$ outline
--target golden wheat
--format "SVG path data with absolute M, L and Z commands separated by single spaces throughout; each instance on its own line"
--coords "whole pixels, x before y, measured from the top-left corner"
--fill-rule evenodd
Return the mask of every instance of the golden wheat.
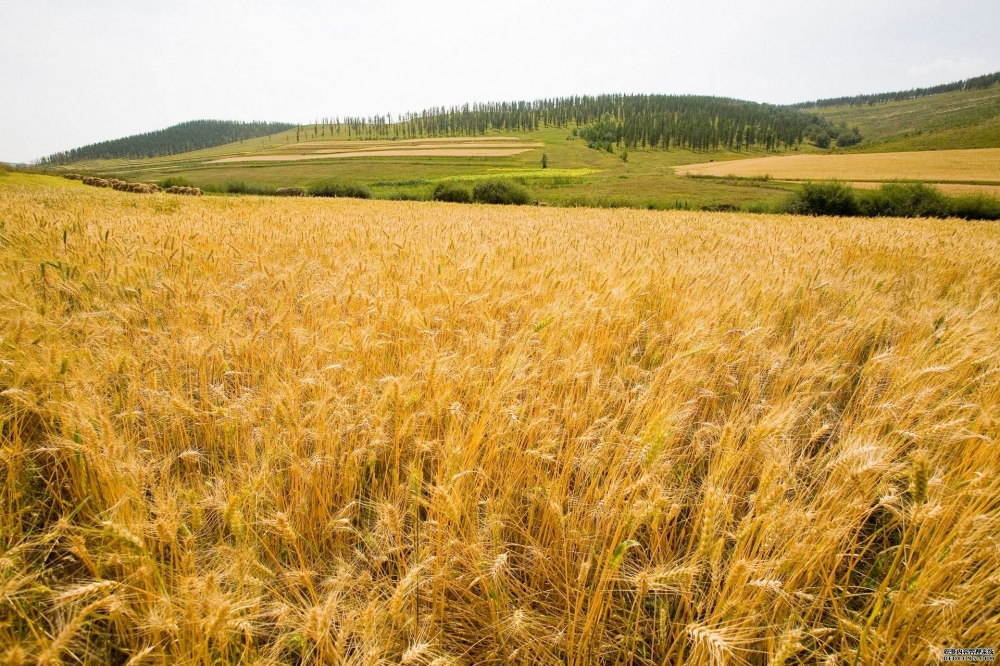
M 776 156 L 724 162 L 716 162 L 676 167 L 679 173 L 721 176 L 755 177 L 765 175 L 780 179 L 805 180 L 836 179 L 862 181 L 881 181 L 899 179 L 920 180 L 934 182 L 965 181 L 982 181 L 995 184 L 1000 182 L 1000 148 L 856 154 L 807 154 L 787 156 Z
M 464 206 L 370 201 L 144 196 L 93 188 L 48 186 L 9 175 L 0 184 L 0 655 L 6 663 L 261 664 L 647 664 L 936 663 L 944 646 L 992 646 L 1000 632 L 1000 255 L 996 225 L 934 220 L 880 220 Z

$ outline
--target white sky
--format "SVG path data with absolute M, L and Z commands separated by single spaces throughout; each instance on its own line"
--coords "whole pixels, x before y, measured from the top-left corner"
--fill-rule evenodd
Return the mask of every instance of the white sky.
M 319 117 L 398 112 L 452 104 L 613 92 L 721 95 L 777 103 L 937 84 L 1000 70 L 1000 0 L 630 0 L 600 1 L 484 0 L 227 1 L 0 0 L 0 161 L 28 161 L 59 150 L 202 118 L 307 122 Z

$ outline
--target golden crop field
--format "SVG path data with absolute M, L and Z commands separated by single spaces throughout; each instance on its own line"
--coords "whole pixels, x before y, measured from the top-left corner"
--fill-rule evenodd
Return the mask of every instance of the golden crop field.
M 827 154 L 807 154 L 758 158 L 723 162 L 714 162 L 676 167 L 678 173 L 701 175 L 750 177 L 767 176 L 778 179 L 803 180 L 838 179 L 852 181 L 878 181 L 902 179 L 936 182 L 965 182 L 969 181 L 1000 183 L 1000 148 L 947 150 L 888 153 Z
M 401 202 L 141 195 L 74 186 L 52 187 L 9 176 L 0 180 L 0 655 L 3 664 L 798 664 L 939 664 L 943 647 L 995 647 L 1000 622 L 1000 233 L 994 223 L 457 205 Z

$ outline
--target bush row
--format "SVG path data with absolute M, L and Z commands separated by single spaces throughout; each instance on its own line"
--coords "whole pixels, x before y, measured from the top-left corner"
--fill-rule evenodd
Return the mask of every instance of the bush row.
M 366 187 L 361 185 L 326 182 L 315 183 L 307 188 L 293 186 L 276 188 L 270 185 L 240 181 L 229 181 L 220 185 L 210 185 L 205 188 L 211 192 L 230 194 L 270 196 L 298 196 L 367 198 L 372 198 L 372 192 Z M 170 179 L 172 182 L 179 179 Z
M 531 198 L 527 189 L 509 180 L 492 179 L 476 183 L 470 193 L 469 189 L 456 182 L 442 182 L 434 189 L 433 200 L 438 201 L 461 203 L 478 202 L 476 203 L 522 205 L 530 203 Z
M 948 196 L 937 189 L 918 182 L 896 182 L 886 183 L 874 190 L 859 190 L 837 181 L 807 183 L 799 190 L 791 194 L 784 203 L 783 212 L 806 215 L 854 216 L 873 217 L 955 217 L 967 219 L 994 220 L 1000 219 L 1000 199 L 982 194 Z

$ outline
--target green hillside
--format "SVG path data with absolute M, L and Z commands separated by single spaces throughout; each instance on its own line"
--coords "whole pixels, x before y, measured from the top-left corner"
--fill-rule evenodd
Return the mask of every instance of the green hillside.
M 864 140 L 854 150 L 885 152 L 950 149 L 987 148 L 1000 147 L 1000 84 L 984 89 L 955 91 L 900 101 L 893 101 L 871 105 L 821 107 L 812 110 L 836 125 L 858 126 Z
M 41 160 L 42 164 L 71 164 L 89 160 L 114 159 L 142 159 L 179 154 L 256 138 L 281 132 L 294 127 L 288 123 L 242 122 L 236 121 L 196 120 L 182 123 L 160 130 L 97 143 L 53 154 Z
M 528 189 L 533 200 L 552 205 L 566 205 L 769 210 L 799 185 L 759 178 L 719 178 L 679 176 L 673 168 L 681 165 L 807 153 L 909 151 L 1000 146 L 1000 86 L 989 76 L 932 88 L 782 106 L 711 97 L 651 95 L 602 95 L 434 108 L 398 116 L 327 118 L 312 125 L 259 128 L 257 137 L 242 136 L 222 145 L 207 141 L 196 150 L 176 151 L 177 143 L 164 140 L 172 129 L 55 155 L 48 163 L 62 169 L 138 181 L 198 186 L 210 193 L 270 193 L 279 188 L 306 188 L 326 182 L 361 185 L 381 199 L 428 199 L 443 181 L 469 182 L 498 177 L 515 180 Z M 453 143 L 467 137 L 462 147 Z

